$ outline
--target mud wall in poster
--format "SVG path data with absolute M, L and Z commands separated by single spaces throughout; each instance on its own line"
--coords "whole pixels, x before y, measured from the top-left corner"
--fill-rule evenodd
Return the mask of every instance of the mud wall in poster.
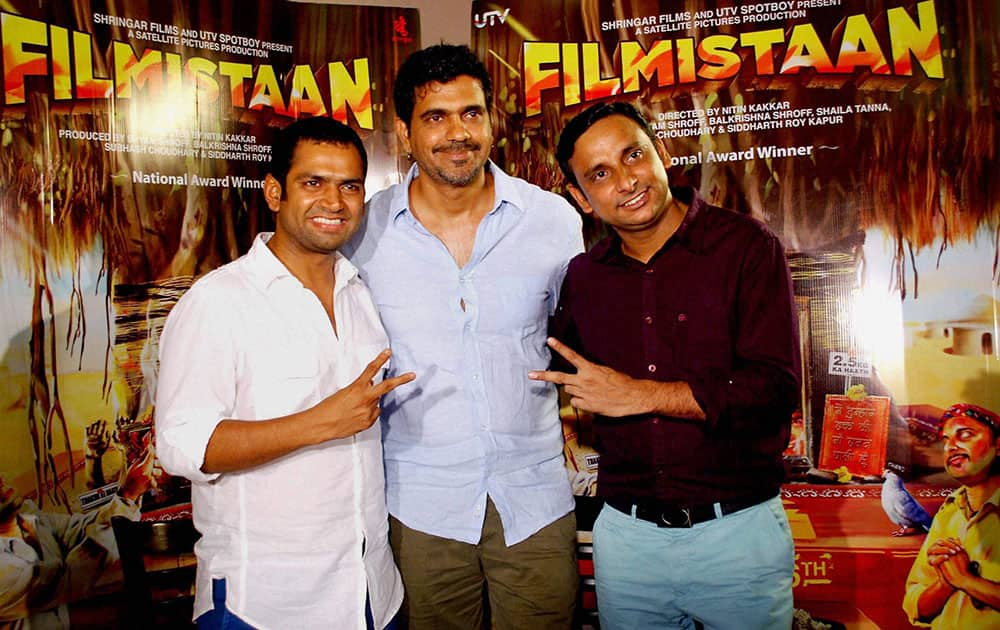
M 0 17 L 4 75 L 0 128 L 0 444 L 0 626 L 31 616 L 35 622 L 69 622 L 76 601 L 116 588 L 120 573 L 109 517 L 168 513 L 189 496 L 183 480 L 167 478 L 157 466 L 150 440 L 158 336 L 168 310 L 194 278 L 239 256 L 272 220 L 260 192 L 274 130 L 302 116 L 329 116 L 351 124 L 362 135 L 370 157 L 368 186 L 374 191 L 398 180 L 397 151 L 391 115 L 391 81 L 398 63 L 420 45 L 417 9 L 315 5 L 266 0 L 258 2 L 5 2 Z
M 1000 195 L 997 180 L 997 31 L 1000 9 L 996 3 L 823 0 L 779 2 L 514 0 L 473 3 L 472 45 L 487 62 L 497 93 L 498 161 L 509 172 L 565 193 L 553 152 L 562 124 L 589 104 L 622 99 L 641 106 L 671 155 L 671 183 L 694 185 L 709 201 L 753 215 L 779 234 L 787 250 L 799 308 L 804 369 L 801 407 L 793 418 L 793 439 L 786 454 L 790 478 L 783 493 L 797 546 L 795 592 L 797 604 L 815 617 L 850 627 L 911 627 L 901 608 L 905 578 L 925 535 L 890 536 L 897 527 L 880 505 L 884 470 L 894 471 L 932 515 L 956 484 L 944 471 L 939 428 L 943 412 L 958 402 L 1000 411 L 997 284 Z M 592 497 L 599 482 L 599 453 L 590 445 L 588 419 L 565 406 L 568 472 L 578 495 Z M 599 224 L 586 225 L 590 243 L 605 232 Z

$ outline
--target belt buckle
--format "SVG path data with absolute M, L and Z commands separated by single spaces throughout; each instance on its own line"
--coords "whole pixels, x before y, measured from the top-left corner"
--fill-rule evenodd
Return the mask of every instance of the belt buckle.
M 671 511 L 661 511 L 658 516 L 657 526 L 663 528 L 688 528 L 692 527 L 691 509 L 687 507 L 678 507 Z

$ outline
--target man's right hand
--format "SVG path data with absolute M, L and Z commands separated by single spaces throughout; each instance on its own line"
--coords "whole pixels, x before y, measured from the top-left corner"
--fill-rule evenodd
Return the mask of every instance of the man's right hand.
M 309 409 L 278 418 L 250 421 L 235 419 L 222 420 L 216 427 L 207 445 L 201 470 L 206 473 L 222 473 L 238 471 L 264 464 L 304 447 L 351 436 L 372 426 L 379 414 L 379 398 L 395 388 L 414 379 L 416 374 L 408 373 L 374 384 L 374 378 L 389 358 L 390 352 L 387 348 L 371 361 L 356 380 Z
M 320 402 L 310 410 L 310 416 L 318 431 L 318 442 L 347 437 L 369 428 L 376 420 L 380 414 L 379 401 L 382 396 L 399 386 L 415 379 L 415 373 L 409 372 L 374 384 L 375 377 L 389 359 L 391 351 L 386 348 L 370 362 L 354 382 Z

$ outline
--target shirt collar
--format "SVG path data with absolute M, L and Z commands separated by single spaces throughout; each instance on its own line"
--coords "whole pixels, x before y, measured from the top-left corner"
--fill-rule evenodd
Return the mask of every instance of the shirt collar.
M 683 247 L 696 254 L 702 253 L 705 249 L 706 226 L 704 222 L 696 221 L 708 204 L 697 192 L 693 187 L 670 187 L 672 196 L 679 201 L 688 205 L 687 211 L 681 223 L 676 230 L 651 260 L 655 259 L 663 251 L 674 244 Z M 591 254 L 595 260 L 608 263 L 617 263 L 624 262 L 628 257 L 623 253 L 621 239 L 613 229 L 609 236 L 596 244 L 592 250 Z
M 494 203 L 491 213 L 497 212 L 501 207 L 510 206 L 520 212 L 524 211 L 525 205 L 521 192 L 514 177 L 507 174 L 489 159 L 485 167 L 492 175 L 494 183 Z M 414 179 L 420 175 L 418 166 L 415 162 L 408 171 L 402 183 L 394 189 L 390 202 L 390 215 L 393 220 L 397 220 L 402 214 L 409 212 L 409 193 L 410 185 Z
M 948 497 L 946 501 L 955 503 L 967 517 L 971 512 L 968 501 L 968 488 L 965 486 L 961 486 Z M 988 511 L 1000 509 L 1000 489 L 998 489 L 984 502 L 983 506 L 980 510 L 981 513 Z
M 246 263 L 254 283 L 260 290 L 265 292 L 276 282 L 283 279 L 289 278 L 300 284 L 298 280 L 268 247 L 267 243 L 273 235 L 273 232 L 263 232 L 258 234 L 246 256 Z M 335 275 L 335 287 L 339 288 L 345 286 L 358 276 L 358 270 L 349 260 L 338 251 L 335 255 L 334 269 Z

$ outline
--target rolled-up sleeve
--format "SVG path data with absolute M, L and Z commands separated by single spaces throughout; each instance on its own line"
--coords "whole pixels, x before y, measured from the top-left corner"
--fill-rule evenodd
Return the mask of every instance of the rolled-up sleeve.
M 236 395 L 236 356 L 232 332 L 233 322 L 227 320 L 224 303 L 220 297 L 194 287 L 181 299 L 168 316 L 159 343 L 160 368 L 156 394 L 155 424 L 156 428 L 156 452 L 163 468 L 170 474 L 186 477 L 193 482 L 209 483 L 219 475 L 201 472 L 207 445 L 218 424 L 224 419 L 233 418 Z

